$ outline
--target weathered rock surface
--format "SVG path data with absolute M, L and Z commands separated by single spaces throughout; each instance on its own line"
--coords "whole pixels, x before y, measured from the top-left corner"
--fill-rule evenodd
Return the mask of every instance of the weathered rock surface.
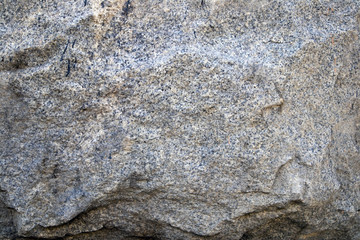
M 360 239 L 360 0 L 251 0 L 104 0 L 39 1 L 35 0 L 1 0 L 0 5 L 0 152 L 0 238 L 129 239 Z

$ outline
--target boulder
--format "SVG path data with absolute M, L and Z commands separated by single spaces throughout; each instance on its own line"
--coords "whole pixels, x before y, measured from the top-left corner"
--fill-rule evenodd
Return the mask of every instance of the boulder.
M 360 239 L 360 1 L 356 0 L 146 0 L 75 0 L 69 1 L 41 0 L 1 0 L 0 8 L 0 239 L 195 239 L 234 239 L 238 240 L 273 239 Z

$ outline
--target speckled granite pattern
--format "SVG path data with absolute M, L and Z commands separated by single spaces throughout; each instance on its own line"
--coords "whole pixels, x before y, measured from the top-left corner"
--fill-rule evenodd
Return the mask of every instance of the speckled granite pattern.
M 69 1 L 39 0 L 1 0 L 0 8 L 0 239 L 62 238 L 67 239 L 245 239 L 360 239 L 360 1 L 356 0 L 117 0 L 73 0 Z

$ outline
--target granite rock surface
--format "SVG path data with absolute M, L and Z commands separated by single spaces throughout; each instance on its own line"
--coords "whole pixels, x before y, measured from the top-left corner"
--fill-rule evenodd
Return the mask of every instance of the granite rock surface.
M 1 0 L 0 8 L 0 239 L 197 239 L 312 239 L 360 239 L 360 0 L 83 0 L 56 1 L 52 0 Z

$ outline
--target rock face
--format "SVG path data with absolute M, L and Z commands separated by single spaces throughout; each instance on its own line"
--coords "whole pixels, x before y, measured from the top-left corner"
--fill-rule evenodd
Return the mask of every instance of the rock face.
M 360 239 L 360 1 L 356 0 L 121 0 L 74 0 L 70 1 L 2 0 L 0 4 L 0 157 L 0 238 L 130 239 Z

